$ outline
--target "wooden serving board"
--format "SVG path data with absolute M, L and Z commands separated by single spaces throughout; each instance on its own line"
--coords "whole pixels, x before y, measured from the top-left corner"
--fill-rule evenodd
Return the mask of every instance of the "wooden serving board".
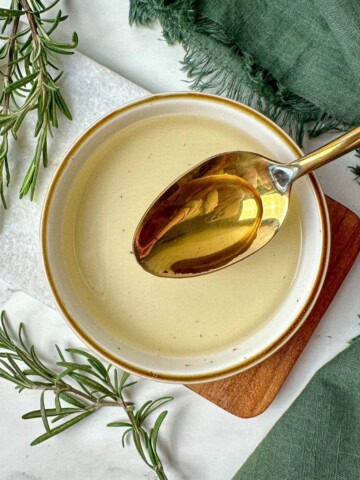
M 327 197 L 331 228 L 331 247 L 329 267 L 323 288 L 315 305 L 307 320 L 297 333 L 288 341 L 286 345 L 260 364 L 244 372 L 219 381 L 201 384 L 187 385 L 190 389 L 224 409 L 239 417 L 248 418 L 256 416 L 262 413 L 267 409 L 274 399 L 312 335 L 360 252 L 360 220 L 358 216 L 342 205 Z

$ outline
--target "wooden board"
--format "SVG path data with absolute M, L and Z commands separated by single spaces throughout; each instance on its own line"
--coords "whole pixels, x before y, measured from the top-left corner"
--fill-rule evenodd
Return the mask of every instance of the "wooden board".
M 187 385 L 190 389 L 224 409 L 240 417 L 247 418 L 256 416 L 264 412 L 271 404 L 315 330 L 357 257 L 360 251 L 360 219 L 356 214 L 334 200 L 327 198 L 331 227 L 331 247 L 329 269 L 320 295 L 313 309 L 305 323 L 289 342 L 269 358 L 258 365 L 244 372 L 222 380 L 203 384 Z

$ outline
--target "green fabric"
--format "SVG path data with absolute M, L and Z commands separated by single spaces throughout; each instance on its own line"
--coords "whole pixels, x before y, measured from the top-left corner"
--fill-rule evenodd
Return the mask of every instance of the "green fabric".
M 248 104 L 262 112 L 287 129 L 296 140 L 301 143 L 306 122 L 313 121 L 309 135 L 316 135 L 335 128 L 343 129 L 360 123 L 360 0 L 354 0 L 140 0 L 130 0 L 130 22 L 148 25 L 158 19 L 162 25 L 165 39 L 170 43 L 181 42 L 185 48 L 184 69 L 192 80 L 193 88 L 199 90 L 209 89 Z
M 347 123 L 360 123 L 360 0 L 300 0 L 296 1 L 282 0 L 222 0 L 218 2 L 206 0 L 202 2 L 202 14 L 220 23 L 227 32 L 232 32 L 235 43 L 243 50 L 253 55 L 261 67 L 266 69 L 289 90 L 308 100 L 336 118 Z
M 360 480 L 360 339 L 358 338 L 348 348 L 319 370 L 301 394 L 248 459 L 232 480 Z

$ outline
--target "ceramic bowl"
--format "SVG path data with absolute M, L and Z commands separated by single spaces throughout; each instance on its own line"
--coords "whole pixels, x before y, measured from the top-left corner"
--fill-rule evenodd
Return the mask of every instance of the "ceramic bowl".
M 149 378 L 172 382 L 195 383 L 220 379 L 247 369 L 264 360 L 288 341 L 305 321 L 315 302 L 322 286 L 327 269 L 329 249 L 329 223 L 325 200 L 317 181 L 313 175 L 301 178 L 294 186 L 292 196 L 299 198 L 299 214 L 301 226 L 301 248 L 297 270 L 288 292 L 274 311 L 259 328 L 229 347 L 214 351 L 210 357 L 190 351 L 186 357 L 160 355 L 156 352 L 145 351 L 123 342 L 119 348 L 120 339 L 115 339 L 107 328 L 99 324 L 94 316 L 88 312 L 77 295 L 66 272 L 64 256 L 61 243 L 63 214 L 67 195 L 82 167 L 94 151 L 116 132 L 142 119 L 165 114 L 192 114 L 211 119 L 217 119 L 238 127 L 240 131 L 249 133 L 257 139 L 260 154 L 266 152 L 269 157 L 286 163 L 302 155 L 300 149 L 281 129 L 264 116 L 246 106 L 217 96 L 193 93 L 170 93 L 147 97 L 121 107 L 99 120 L 80 137 L 66 154 L 59 167 L 49 188 L 43 210 L 41 230 L 43 258 L 48 281 L 58 308 L 69 325 L 89 347 L 110 362 L 132 373 Z

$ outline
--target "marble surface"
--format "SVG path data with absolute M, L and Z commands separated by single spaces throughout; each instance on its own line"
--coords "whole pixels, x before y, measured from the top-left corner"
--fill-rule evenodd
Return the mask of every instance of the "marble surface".
M 49 151 L 51 161 L 46 169 L 41 169 L 35 197 L 32 203 L 27 197 L 22 201 L 18 201 L 18 192 L 35 148 L 36 140 L 33 136 L 35 117 L 29 117 L 19 135 L 19 141 L 10 143 L 11 152 L 10 161 L 12 176 L 11 188 L 6 191 L 8 210 L 0 209 L 0 235 L 2 248 L 0 250 L 0 277 L 49 305 L 54 306 L 45 278 L 39 248 L 39 228 L 42 205 L 47 188 L 62 157 L 78 136 L 98 119 L 119 106 L 149 94 L 146 90 L 80 53 L 73 56 L 64 57 L 62 67 L 65 73 L 62 83 L 63 92 L 74 118 L 71 122 L 61 118 Z M 18 157 L 24 161 L 18 162 Z
M 136 402 L 164 394 L 174 395 L 175 400 L 169 407 L 170 413 L 163 427 L 161 449 L 169 479 L 180 480 L 229 480 L 303 388 L 317 369 L 346 346 L 348 341 L 360 332 L 359 320 L 360 306 L 359 290 L 360 264 L 358 259 L 281 391 L 269 409 L 259 417 L 247 420 L 237 418 L 213 405 L 180 385 L 169 385 L 142 380 L 132 391 Z M 36 244 L 38 215 L 46 185 L 62 153 L 78 134 L 99 115 L 128 99 L 145 94 L 145 90 L 135 86 L 79 55 L 70 61 L 74 70 L 94 73 L 84 90 L 79 83 L 72 101 L 84 101 L 88 92 L 92 92 L 88 117 L 78 118 L 72 125 L 63 121 L 60 133 L 62 141 L 54 145 L 54 162 L 40 185 L 37 201 L 33 204 L 15 202 L 4 221 L 0 235 L 3 246 L 6 232 L 13 231 L 12 239 L 8 235 L 9 257 L 0 256 L 0 307 L 6 310 L 15 329 L 20 320 L 26 322 L 29 339 L 38 339 L 43 357 L 50 360 L 55 358 L 52 346 L 55 342 L 65 346 L 80 346 L 80 342 L 62 320 L 60 314 L 50 307 L 51 300 L 37 261 Z M 42 432 L 41 421 L 23 421 L 20 416 L 27 411 L 38 408 L 38 393 L 24 392 L 20 395 L 6 382 L 0 381 L 0 450 L 1 480 L 58 480 L 67 476 L 75 480 L 100 480 L 154 478 L 143 465 L 132 447 L 123 452 L 118 431 L 107 429 L 105 423 L 121 418 L 121 412 L 103 410 L 89 419 L 50 441 L 36 447 L 29 446 L 31 440 Z M 105 5 L 99 0 L 87 2 L 86 11 L 80 2 L 62 0 L 62 8 L 70 13 L 70 18 L 61 35 L 76 28 L 81 38 L 79 50 L 150 91 L 184 90 L 186 85 L 178 62 L 182 54 L 181 47 L 168 47 L 160 39 L 160 29 L 130 28 L 127 23 L 128 1 L 108 0 Z M 318 176 L 325 192 L 360 213 L 360 190 L 345 167 L 355 161 L 352 154 L 320 170 Z M 327 140 L 324 138 L 307 143 L 306 148 L 311 149 Z M 96 82 L 98 68 L 109 83 Z M 19 151 L 23 153 L 29 139 L 24 139 Z M 24 247 L 29 248 L 30 257 L 24 255 Z M 19 222 L 22 226 L 21 235 L 17 235 Z M 24 292 L 30 292 L 42 301 L 37 300 Z M 7 6 L 8 2 L 0 0 L 0 6 Z M 104 95 L 110 88 L 112 95 Z M 74 103 L 73 110 L 78 109 L 78 104 Z

